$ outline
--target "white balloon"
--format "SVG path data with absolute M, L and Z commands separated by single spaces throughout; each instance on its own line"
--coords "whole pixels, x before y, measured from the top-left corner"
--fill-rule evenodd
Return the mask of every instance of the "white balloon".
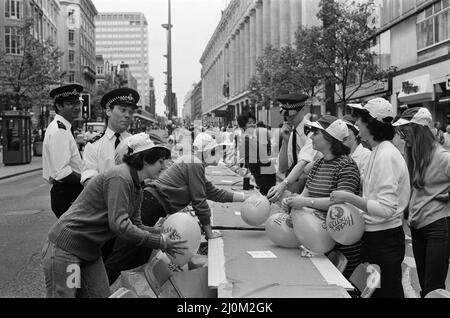
M 330 207 L 326 220 L 328 231 L 333 239 L 337 242 L 343 245 L 352 245 L 361 240 L 365 230 L 365 222 L 358 209 L 352 205 L 348 204 L 338 204 Z
M 276 213 L 271 216 L 266 223 L 265 229 L 267 234 L 273 243 L 281 247 L 290 248 L 298 248 L 301 244 L 294 232 L 291 216 L 285 213 Z
M 262 195 L 258 194 L 252 196 L 243 203 L 241 207 L 241 216 L 245 223 L 252 226 L 260 226 L 266 222 L 270 215 L 270 203 L 268 199 Z
M 336 243 L 332 238 L 328 232 L 327 229 L 325 217 L 317 217 L 321 214 L 313 209 L 305 208 L 298 210 L 292 210 L 291 215 L 294 228 L 294 232 L 297 238 L 300 240 L 301 244 L 309 250 L 315 253 L 322 254 L 329 252 L 333 249 Z
M 196 254 L 199 248 L 201 240 L 201 230 L 199 225 L 193 217 L 187 213 L 180 213 L 182 212 L 170 215 L 164 222 L 162 226 L 162 233 L 170 233 L 174 228 L 175 232 L 170 236 L 171 241 L 172 240 L 182 241 L 187 240 L 186 246 L 188 249 L 182 254 L 175 254 L 175 257 L 169 256 L 175 264 L 179 266 L 183 266 L 187 264 L 192 257 Z

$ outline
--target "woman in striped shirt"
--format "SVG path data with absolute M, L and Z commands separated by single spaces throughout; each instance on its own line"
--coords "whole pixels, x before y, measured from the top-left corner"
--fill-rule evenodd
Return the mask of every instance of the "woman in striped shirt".
M 314 149 L 322 153 L 324 157 L 316 161 L 308 177 L 305 189 L 301 195 L 289 198 L 283 200 L 282 205 L 285 209 L 300 209 L 306 207 L 318 210 L 325 221 L 330 204 L 330 194 L 336 190 L 346 191 L 356 195 L 360 193 L 360 174 L 356 163 L 349 156 L 351 150 L 342 143 L 348 136 L 348 128 L 345 122 L 333 116 L 324 116 L 316 122 L 309 122 L 305 125 L 313 131 L 312 140 Z M 348 278 L 360 262 L 360 251 L 361 243 L 359 242 L 350 246 L 345 246 L 337 244 L 333 251 L 340 251 L 348 259 L 348 264 L 344 272 L 344 276 Z

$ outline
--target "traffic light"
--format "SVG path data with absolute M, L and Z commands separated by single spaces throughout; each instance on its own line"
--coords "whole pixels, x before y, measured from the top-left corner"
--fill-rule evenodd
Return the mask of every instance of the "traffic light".
M 90 98 L 90 94 L 82 94 L 83 101 L 82 114 L 83 119 L 87 120 L 90 119 L 91 115 L 91 107 Z

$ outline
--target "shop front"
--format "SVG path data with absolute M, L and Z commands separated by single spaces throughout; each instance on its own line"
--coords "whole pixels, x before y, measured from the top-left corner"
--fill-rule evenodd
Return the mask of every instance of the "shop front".
M 398 107 L 402 105 L 406 105 L 410 108 L 415 107 L 425 107 L 429 109 L 433 116 L 434 122 L 440 122 L 442 128 L 450 123 L 450 85 L 449 81 L 450 75 L 450 59 L 442 62 L 426 66 L 426 67 L 396 76 L 393 81 L 393 96 L 392 100 L 394 105 Z

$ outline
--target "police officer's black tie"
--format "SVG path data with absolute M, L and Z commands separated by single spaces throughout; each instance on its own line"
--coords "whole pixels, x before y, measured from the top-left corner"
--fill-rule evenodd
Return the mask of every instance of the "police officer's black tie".
M 121 141 L 120 140 L 120 133 L 115 133 L 116 140 L 115 143 L 115 149 L 117 148 Z
M 297 148 L 297 131 L 295 128 L 293 132 L 292 145 L 293 163 L 293 167 L 298 163 Z

